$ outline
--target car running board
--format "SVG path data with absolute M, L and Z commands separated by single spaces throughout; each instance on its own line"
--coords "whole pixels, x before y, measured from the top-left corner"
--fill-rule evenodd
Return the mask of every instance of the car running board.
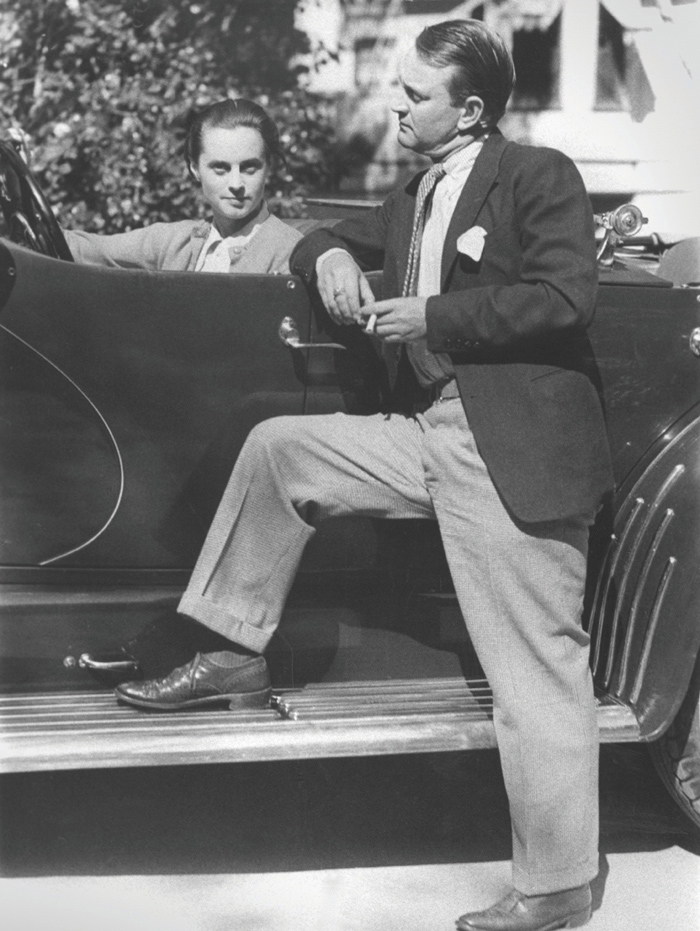
M 0 772 L 13 772 L 285 760 L 309 758 L 382 755 L 495 748 L 491 693 L 485 680 L 442 678 L 313 684 L 301 689 L 276 691 L 270 708 L 232 712 L 227 709 L 168 713 L 146 712 L 118 703 L 110 691 L 49 692 L 0 696 Z M 607 697 L 597 700 L 601 742 L 639 741 L 639 729 L 631 709 Z

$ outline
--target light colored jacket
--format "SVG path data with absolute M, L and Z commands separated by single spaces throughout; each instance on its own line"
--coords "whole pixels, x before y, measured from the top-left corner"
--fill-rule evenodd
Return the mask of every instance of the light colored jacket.
M 156 223 L 140 229 L 111 235 L 104 235 L 69 230 L 63 231 L 76 263 L 116 268 L 180 271 L 194 271 L 197 259 L 209 234 L 211 223 L 200 220 L 185 220 L 169 223 Z M 265 274 L 289 274 L 289 257 L 294 246 L 301 238 L 301 233 L 271 214 L 260 226 L 256 234 L 243 249 L 230 270 L 236 273 Z

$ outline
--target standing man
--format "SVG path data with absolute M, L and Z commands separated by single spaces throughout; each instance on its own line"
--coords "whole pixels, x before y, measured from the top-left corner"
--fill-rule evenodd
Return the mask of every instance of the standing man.
M 413 409 L 389 415 L 274 418 L 254 428 L 240 456 L 179 609 L 208 640 L 207 652 L 164 678 L 122 684 L 116 695 L 139 707 L 175 710 L 227 699 L 244 705 L 266 700 L 270 685 L 262 653 L 277 625 L 306 542 L 319 519 L 353 513 L 390 518 L 437 518 L 466 626 L 493 691 L 494 718 L 513 827 L 513 890 L 488 910 L 464 915 L 456 922 L 461 931 L 546 931 L 585 924 L 591 913 L 590 880 L 597 874 L 597 726 L 586 635 L 581 626 L 588 530 L 612 477 L 601 408 L 591 377 L 586 329 L 593 317 L 597 280 L 592 213 L 579 173 L 560 152 L 508 143 L 496 128 L 514 84 L 513 62 L 503 42 L 477 21 L 456 20 L 425 28 L 401 64 L 398 115 L 400 144 L 431 159 L 434 166 L 391 194 L 382 206 L 367 215 L 308 235 L 293 252 L 292 269 L 317 288 L 332 320 L 346 325 L 368 324 L 383 345 L 398 402 L 411 394 Z M 362 270 L 383 267 L 384 300 L 375 302 Z M 427 400 L 416 414 L 415 389 L 422 388 Z

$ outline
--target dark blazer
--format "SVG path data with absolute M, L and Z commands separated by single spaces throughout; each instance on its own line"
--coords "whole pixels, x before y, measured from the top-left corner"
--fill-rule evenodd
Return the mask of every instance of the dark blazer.
M 596 388 L 596 367 L 585 331 L 594 316 L 597 276 L 592 209 L 574 162 L 558 151 L 510 143 L 497 131 L 488 137 L 456 205 L 445 243 L 442 260 L 442 291 L 427 300 L 427 337 L 430 350 L 451 354 L 464 407 L 479 450 L 503 499 L 516 517 L 527 522 L 539 522 L 592 512 L 613 481 L 601 403 Z M 383 296 L 399 296 L 406 266 L 419 176 L 391 194 L 383 205 L 356 219 L 343 221 L 330 230 L 316 230 L 298 244 L 289 263 L 308 284 L 314 281 L 316 258 L 330 247 L 346 247 L 364 270 L 383 268 Z M 457 238 L 476 224 L 486 231 L 483 253 L 477 261 L 458 251 Z

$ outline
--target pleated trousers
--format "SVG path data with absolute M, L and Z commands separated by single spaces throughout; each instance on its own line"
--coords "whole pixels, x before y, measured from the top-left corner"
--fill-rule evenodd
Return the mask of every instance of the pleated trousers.
M 471 639 L 494 695 L 494 721 L 512 821 L 514 886 L 527 895 L 567 889 L 590 880 L 598 871 L 598 729 L 588 657 L 589 638 L 581 626 L 588 533 L 593 514 L 540 524 L 521 524 L 506 509 L 478 452 L 460 399 L 438 402 L 419 416 L 383 415 L 361 417 L 342 414 L 273 418 L 255 427 L 242 450 L 178 610 L 245 647 L 262 652 L 276 628 L 306 544 L 320 519 L 352 514 L 383 518 L 437 518 L 460 607 Z

